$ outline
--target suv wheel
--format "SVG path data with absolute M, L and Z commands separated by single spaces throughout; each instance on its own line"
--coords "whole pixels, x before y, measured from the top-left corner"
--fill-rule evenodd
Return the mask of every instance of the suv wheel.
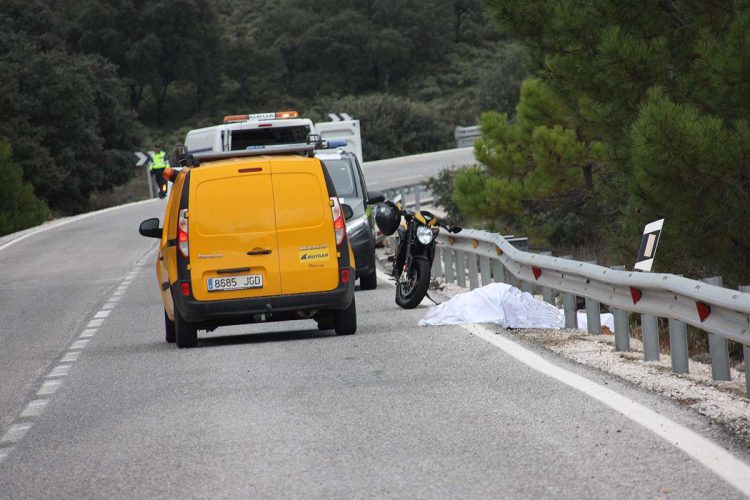
M 335 316 L 335 331 L 337 335 L 350 335 L 356 333 L 357 327 L 357 318 L 356 313 L 355 298 L 353 297 L 349 306 L 345 309 L 340 311 L 336 311 Z
M 167 343 L 175 343 L 175 322 L 169 319 L 168 315 L 164 310 L 165 330 L 165 339 Z
M 179 348 L 188 348 L 195 347 L 197 343 L 197 327 L 194 325 L 184 320 L 177 309 L 175 309 L 175 331 L 176 343 Z
M 372 290 L 377 288 L 377 272 L 373 271 L 370 275 L 366 276 L 362 276 L 360 279 L 360 290 Z

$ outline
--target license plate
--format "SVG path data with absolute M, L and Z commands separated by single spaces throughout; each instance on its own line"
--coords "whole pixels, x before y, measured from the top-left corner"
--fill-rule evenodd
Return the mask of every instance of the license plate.
M 263 288 L 263 276 L 259 274 L 254 275 L 246 275 L 232 276 L 212 277 L 207 279 L 207 289 L 209 292 L 220 291 L 226 291 L 259 288 Z

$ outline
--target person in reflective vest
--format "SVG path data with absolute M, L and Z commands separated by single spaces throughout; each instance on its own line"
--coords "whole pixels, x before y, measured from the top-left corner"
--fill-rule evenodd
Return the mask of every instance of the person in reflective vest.
M 160 144 L 156 144 L 155 149 L 151 156 L 150 173 L 153 176 L 158 187 L 159 197 L 164 198 L 167 192 L 167 182 L 163 175 L 164 169 L 169 166 L 169 161 L 165 152 L 160 149 Z

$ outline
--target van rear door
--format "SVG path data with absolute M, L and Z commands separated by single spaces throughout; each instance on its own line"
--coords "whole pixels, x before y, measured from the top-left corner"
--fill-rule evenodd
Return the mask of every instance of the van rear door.
M 189 225 L 191 283 L 195 298 L 204 301 L 257 297 L 281 294 L 281 286 L 274 206 L 274 186 L 268 160 L 259 158 L 251 162 L 231 160 L 194 169 L 191 174 L 188 217 Z
M 272 179 L 275 205 L 277 234 L 280 264 L 282 270 L 281 289 L 283 294 L 293 294 L 325 291 L 335 289 L 339 282 L 337 250 L 329 197 L 323 172 L 323 167 L 318 160 L 302 157 L 285 157 L 274 159 L 272 166 Z

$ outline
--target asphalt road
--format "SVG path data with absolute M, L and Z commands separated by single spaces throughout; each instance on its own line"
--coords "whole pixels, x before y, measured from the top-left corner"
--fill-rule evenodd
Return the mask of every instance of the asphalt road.
M 3 248 L 12 237 L 0 241 L 0 418 L 0 498 L 457 498 L 744 498 L 738 490 L 676 447 L 611 408 L 535 370 L 460 327 L 417 327 L 426 305 L 408 312 L 395 306 L 392 286 L 382 281 L 377 290 L 356 292 L 359 332 L 349 338 L 318 332 L 313 321 L 232 327 L 200 334 L 199 348 L 184 351 L 164 342 L 162 311 L 153 268 L 155 241 L 137 235 L 140 220 L 162 214 L 164 201 L 156 200 L 85 218 L 26 238 Z M 727 448 L 747 463 L 749 458 L 719 429 L 712 428 L 692 413 L 605 375 L 538 352 L 551 362 L 614 390 Z
M 437 175 L 443 169 L 476 164 L 473 147 L 461 148 L 376 161 L 364 162 L 363 169 L 369 189 L 380 190 L 413 184 L 417 184 Z

